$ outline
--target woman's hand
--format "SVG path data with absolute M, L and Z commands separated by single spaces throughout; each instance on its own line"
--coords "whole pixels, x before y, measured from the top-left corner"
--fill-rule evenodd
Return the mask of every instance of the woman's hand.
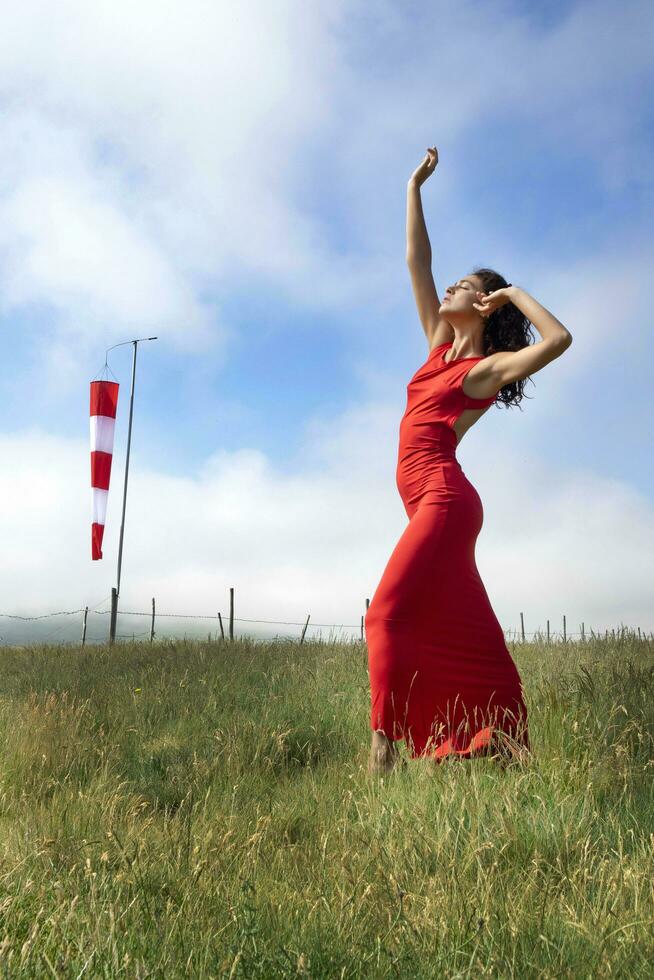
M 476 294 L 480 302 L 472 304 L 484 317 L 489 315 L 502 306 L 511 301 L 513 286 L 509 286 L 494 291 L 490 293 L 486 293 L 478 291 Z
M 438 153 L 436 147 L 427 148 L 427 155 L 422 162 L 410 177 L 409 183 L 413 183 L 419 186 L 433 173 L 438 163 Z

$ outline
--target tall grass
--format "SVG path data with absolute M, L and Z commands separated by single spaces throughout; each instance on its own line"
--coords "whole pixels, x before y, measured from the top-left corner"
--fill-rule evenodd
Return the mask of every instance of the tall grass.
M 0 676 L 0 973 L 12 977 L 481 977 L 651 977 L 654 951 L 654 642 L 622 637 L 575 644 L 511 644 L 525 684 L 533 758 L 503 771 L 491 758 L 432 763 L 416 759 L 381 779 L 367 774 L 369 700 L 366 649 L 361 643 L 174 642 L 106 647 L 4 649 Z

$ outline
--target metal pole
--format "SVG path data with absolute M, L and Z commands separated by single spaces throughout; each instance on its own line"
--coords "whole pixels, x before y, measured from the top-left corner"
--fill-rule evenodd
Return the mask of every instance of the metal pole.
M 150 337 L 123 343 L 134 343 L 133 356 L 130 399 L 130 408 L 124 485 L 122 513 L 119 542 L 117 584 L 115 592 L 112 588 L 113 597 L 110 631 L 110 642 L 113 643 L 115 639 L 117 608 L 120 586 L 124 529 L 125 519 L 127 489 L 132 425 L 136 362 L 137 344 L 145 340 L 153 340 L 157 337 Z
M 132 425 L 135 376 L 137 345 L 138 341 L 134 340 L 132 370 L 130 400 L 130 405 L 126 459 L 123 500 L 122 513 L 119 542 L 117 584 L 116 591 L 119 597 L 124 530 L 129 463 Z

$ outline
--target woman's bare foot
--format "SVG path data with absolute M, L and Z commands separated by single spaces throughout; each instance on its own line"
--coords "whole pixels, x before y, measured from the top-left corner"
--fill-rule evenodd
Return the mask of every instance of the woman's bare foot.
M 532 752 L 513 739 L 505 738 L 500 741 L 496 748 L 496 752 L 490 757 L 503 769 L 518 767 L 528 767 L 532 761 Z
M 373 731 L 372 736 L 372 741 L 368 766 L 368 770 L 369 774 L 383 774 L 390 773 L 393 769 L 400 757 L 397 744 L 381 732 Z

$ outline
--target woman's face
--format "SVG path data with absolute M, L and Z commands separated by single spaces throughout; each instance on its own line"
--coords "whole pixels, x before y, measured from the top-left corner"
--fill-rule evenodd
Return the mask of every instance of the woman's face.
M 483 284 L 476 275 L 472 274 L 463 277 L 454 284 L 447 287 L 440 309 L 444 313 L 450 311 L 463 314 L 478 313 L 473 304 L 479 302 L 476 291 L 483 291 Z

